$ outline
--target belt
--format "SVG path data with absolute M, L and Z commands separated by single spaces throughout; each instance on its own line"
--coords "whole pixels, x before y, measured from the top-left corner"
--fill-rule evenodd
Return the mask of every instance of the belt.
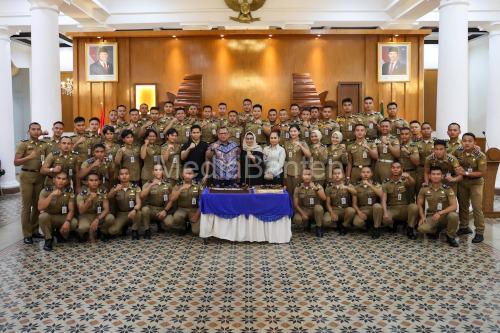
M 26 172 L 30 172 L 37 173 L 40 171 L 36 170 L 31 170 L 23 168 L 21 170 Z
M 394 160 L 390 160 L 380 159 L 377 161 L 387 163 L 392 163 L 393 161 Z

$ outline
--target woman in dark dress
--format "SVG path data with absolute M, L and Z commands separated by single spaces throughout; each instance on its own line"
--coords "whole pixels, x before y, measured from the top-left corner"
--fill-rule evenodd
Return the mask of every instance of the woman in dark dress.
M 246 184 L 250 186 L 259 185 L 263 185 L 263 178 L 265 167 L 264 169 L 263 152 L 262 147 L 256 143 L 256 138 L 255 134 L 251 132 L 246 132 L 243 142 L 243 150 L 242 148 L 240 163 L 241 161 L 241 180 L 242 184 Z

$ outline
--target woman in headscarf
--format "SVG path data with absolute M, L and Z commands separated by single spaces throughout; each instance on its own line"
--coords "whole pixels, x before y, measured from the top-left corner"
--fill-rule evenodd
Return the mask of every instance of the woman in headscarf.
M 250 186 L 263 184 L 264 167 L 263 156 L 263 151 L 261 146 L 257 144 L 255 134 L 251 132 L 247 132 L 244 137 L 243 144 L 243 148 L 241 152 L 241 180 L 242 184 L 246 184 Z
M 340 166 L 344 171 L 347 164 L 347 154 L 345 145 L 341 143 L 343 140 L 343 134 L 339 131 L 334 131 L 331 135 L 331 146 L 327 150 L 328 157 L 327 178 L 328 183 L 333 181 L 333 176 L 332 172 L 335 166 Z
M 311 156 L 309 159 L 309 167 L 312 171 L 314 181 L 324 187 L 325 187 L 326 172 L 326 168 L 328 161 L 328 155 L 327 148 L 321 144 L 322 135 L 320 130 L 314 129 L 310 134 L 311 145 L 310 146 Z

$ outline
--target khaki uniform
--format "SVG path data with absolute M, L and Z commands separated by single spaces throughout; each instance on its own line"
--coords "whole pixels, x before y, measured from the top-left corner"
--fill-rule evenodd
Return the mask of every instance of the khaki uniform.
M 233 141 L 234 142 L 239 146 L 241 146 L 242 136 L 244 135 L 243 130 L 243 128 L 237 124 L 235 124 L 227 123 L 226 127 L 227 127 L 229 134 L 229 141 Z
M 294 201 L 298 198 L 299 205 L 306 214 L 308 219 L 307 220 L 303 220 L 302 216 L 296 211 L 293 217 L 293 224 L 307 226 L 309 219 L 314 218 L 316 226 L 319 227 L 323 225 L 324 209 L 321 200 L 317 192 L 324 188 L 319 184 L 315 184 L 318 190 L 314 190 L 313 186 L 306 186 L 302 183 L 297 187 L 295 189 L 293 195 Z
M 91 239 L 95 239 L 95 234 L 90 228 L 92 221 L 96 219 L 101 214 L 104 209 L 103 205 L 106 200 L 107 202 L 106 191 L 102 189 L 99 189 L 95 198 L 92 199 L 92 204 L 89 209 L 87 209 L 85 213 L 79 215 L 78 220 L 78 225 L 77 230 L 81 238 L 88 233 L 89 233 Z M 114 216 L 111 214 L 107 214 L 103 220 L 99 221 L 99 228 L 102 232 L 107 234 L 107 232 L 114 222 Z M 83 205 L 85 201 L 89 199 L 90 195 L 90 191 L 88 189 L 84 189 L 77 195 L 76 200 L 77 206 Z
M 245 129 L 245 133 L 250 132 L 251 132 L 255 135 L 256 139 L 256 143 L 260 145 L 266 145 L 268 141 L 268 139 L 265 133 L 264 132 L 264 127 L 270 127 L 270 125 L 268 121 L 264 121 L 260 119 L 256 120 L 250 120 L 252 121 L 246 123 Z
M 307 125 L 306 126 L 303 122 L 300 126 L 300 138 L 304 141 L 309 145 L 311 145 L 311 141 L 310 139 L 311 133 L 314 129 L 315 130 L 319 128 L 310 123 Z
M 387 179 L 382 186 L 382 190 L 387 196 L 387 209 L 391 218 L 390 220 L 383 219 L 382 223 L 385 225 L 393 225 L 395 221 L 407 222 L 407 225 L 411 228 L 415 228 L 418 215 L 418 206 L 413 202 L 412 191 L 413 186 L 409 183 L 407 179 L 400 178 L 399 180 Z M 379 225 L 375 225 L 375 228 L 379 228 Z
M 355 215 L 355 210 L 351 207 L 352 203 L 351 195 L 347 188 L 341 188 L 339 185 L 329 184 L 325 191 L 326 196 L 330 198 L 330 202 L 334 212 L 339 218 L 339 222 L 342 222 L 343 227 L 352 227 L 352 221 Z M 323 220 L 323 226 L 333 226 L 334 222 L 328 210 L 324 215 Z
M 390 122 L 391 127 L 391 131 L 390 134 L 399 138 L 400 134 L 400 129 L 404 127 L 409 127 L 409 122 L 402 118 L 398 118 L 396 119 L 388 119 Z
M 206 119 L 196 122 L 200 125 L 201 129 L 201 140 L 210 144 L 211 143 L 215 142 L 217 139 L 217 131 L 219 123 L 217 120 L 213 119 Z
M 340 130 L 343 136 L 343 142 L 347 144 L 355 141 L 355 136 L 354 131 L 355 125 L 364 123 L 362 117 L 358 114 L 352 114 L 354 115 L 345 116 L 341 116 L 337 118 L 337 122 L 340 126 Z
M 110 188 L 113 181 L 113 175 L 114 169 L 113 162 L 109 160 L 106 156 L 99 166 L 91 168 L 91 172 L 97 173 L 101 181 L 101 187 L 106 189 Z M 85 169 L 92 165 L 96 160 L 94 157 L 91 158 L 82 163 L 81 168 Z M 82 184 L 86 187 L 88 182 L 87 181 L 87 176 L 82 180 Z
M 86 135 L 87 135 L 89 139 L 89 145 L 91 149 L 91 153 L 90 156 L 91 156 L 94 145 L 102 142 L 102 138 L 101 137 L 98 133 L 89 132 L 88 131 Z
M 76 185 L 77 170 L 78 171 L 77 165 L 78 155 L 72 152 L 65 154 L 58 149 L 54 149 L 51 153 L 49 153 L 44 163 L 49 168 L 60 166 L 62 171 L 66 173 L 71 182 L 69 186 L 73 187 Z M 47 175 L 45 179 L 45 186 L 53 185 L 53 175 Z
M 380 139 L 377 139 L 373 142 L 376 144 L 379 158 L 375 164 L 374 176 L 377 182 L 381 182 L 385 179 L 391 177 L 391 165 L 394 160 L 394 156 L 392 154 L 390 150 L 390 145 L 399 149 L 399 139 L 395 136 L 391 134 L 387 137 L 390 144 L 391 145 L 383 144 Z
M 113 143 L 111 144 L 105 143 L 105 155 L 109 161 L 113 162 L 115 160 L 116 154 L 120 148 L 121 147 L 119 144 Z
M 39 195 L 43 187 L 44 181 L 44 176 L 40 174 L 40 168 L 48 153 L 48 149 L 46 143 L 40 141 L 28 140 L 21 140 L 16 146 L 16 154 L 20 154 L 22 158 L 31 154 L 35 150 L 38 152 L 39 157 L 28 161 L 23 164 L 20 175 L 20 184 L 22 200 L 21 217 L 22 228 L 24 237 L 31 237 L 33 233 L 38 232 L 38 212 L 37 205 Z
M 312 170 L 313 180 L 323 186 L 325 185 L 326 175 L 326 171 L 327 171 L 326 167 L 328 162 L 328 152 L 326 147 L 320 144 L 316 147 L 312 146 L 310 147 L 311 151 L 311 156 L 309 160 L 309 168 Z
M 177 200 L 177 206 L 172 219 L 168 220 L 165 226 L 168 228 L 175 228 L 177 229 L 182 228 L 186 225 L 186 221 L 190 222 L 191 226 L 191 230 L 194 235 L 199 235 L 200 227 L 200 223 L 199 219 L 195 219 L 195 216 L 199 209 L 199 200 L 201 195 L 202 189 L 201 185 L 196 184 L 192 184 L 189 189 L 185 189 L 181 191 L 179 196 Z M 179 185 L 173 190 L 176 191 L 183 185 Z
M 168 156 L 165 158 L 163 158 L 164 171 L 166 179 L 173 184 L 175 184 L 179 181 L 180 177 L 181 165 L 180 156 L 181 146 L 177 143 L 173 145 L 173 149 L 168 149 L 169 143 L 165 143 L 161 148 L 161 152 L 162 156 L 166 155 L 168 150 Z
M 132 126 L 131 131 L 132 131 L 134 140 L 133 141 L 133 145 L 136 146 L 140 147 L 144 143 L 144 139 L 143 138 L 140 134 L 142 130 L 142 125 L 140 121 L 136 123 L 132 123 L 132 121 L 129 125 L 129 127 Z
M 124 129 L 128 128 L 129 124 L 128 122 L 122 122 L 118 121 L 116 127 L 115 125 L 115 129 L 114 142 L 118 144 L 122 144 L 121 133 Z
M 299 127 L 302 126 L 302 121 L 298 115 L 297 117 L 291 118 L 288 120 L 289 127 L 290 126 L 294 124 L 299 125 Z
M 450 141 L 448 141 L 447 149 L 447 153 L 450 154 L 454 155 L 455 151 L 460 147 L 461 147 L 461 140 L 459 139 L 454 143 L 453 143 Z
M 177 144 L 178 142 L 181 146 L 187 142 L 188 142 L 190 136 L 190 132 L 191 124 L 186 121 L 185 121 L 181 123 L 176 120 L 173 125 L 172 128 L 174 128 L 178 133 Z
M 433 139 L 423 140 L 416 142 L 419 153 L 420 162 L 417 167 L 416 192 L 418 194 L 425 180 L 424 177 L 424 166 L 426 158 L 432 153 L 434 145 Z
M 458 227 L 458 216 L 456 212 L 451 212 L 441 216 L 437 222 L 432 221 L 432 216 L 437 212 L 441 211 L 447 208 L 450 200 L 456 200 L 454 191 L 446 185 L 442 184 L 439 188 L 435 189 L 430 186 L 423 187 L 418 194 L 418 198 L 424 201 L 424 205 L 427 206 L 425 223 L 419 225 L 418 232 L 426 234 L 430 233 L 434 234 L 442 229 L 446 228 L 448 237 L 455 238 Z
M 73 189 L 68 187 L 62 191 L 62 193 L 52 199 L 48 207 L 42 212 L 40 212 L 39 219 L 40 225 L 46 240 L 52 239 L 52 231 L 61 227 L 67 219 L 67 215 L 69 210 L 69 203 L 74 202 L 75 198 L 73 191 Z M 55 189 L 51 186 L 49 186 L 40 191 L 40 199 L 46 198 Z M 70 222 L 70 230 L 73 231 L 77 229 L 77 219 L 73 218 Z
M 285 143 L 284 147 L 286 154 L 285 164 L 284 169 L 284 174 L 285 178 L 284 182 L 290 195 L 293 195 L 295 188 L 299 185 L 302 180 L 301 179 L 304 160 L 304 155 L 301 148 L 290 140 Z M 302 142 L 302 145 L 307 145 L 306 143 Z
M 336 131 L 340 131 L 340 126 L 335 120 L 331 119 L 326 119 L 319 122 L 319 129 L 322 135 L 321 143 L 326 146 L 330 146 L 331 144 L 331 137 L 332 133 Z
M 329 182 L 333 181 L 332 176 L 333 168 L 339 166 L 345 171 L 348 160 L 346 148 L 344 144 L 340 144 L 335 146 L 331 144 L 327 149 L 327 181 Z
M 52 152 L 59 149 L 60 138 L 58 139 L 53 138 L 49 137 L 44 137 L 42 141 L 46 143 L 48 152 Z
M 410 152 L 408 153 L 401 151 L 399 160 L 401 164 L 403 171 L 409 174 L 417 182 L 417 178 L 416 167 L 411 160 L 411 156 L 415 159 L 419 159 L 418 150 L 417 144 L 411 141 L 405 144 L 401 143 L 400 146 L 401 148 L 405 148 Z M 415 186 L 412 186 L 412 190 L 410 194 L 413 199 L 416 193 L 415 190 Z
M 374 112 L 369 114 L 367 113 L 361 113 L 360 117 L 361 115 L 362 122 L 366 127 L 366 138 L 369 140 L 375 140 L 378 136 L 378 126 L 379 124 L 384 118 L 381 113 L 377 112 Z
M 165 129 L 168 124 L 162 117 L 155 122 L 149 126 L 146 127 L 146 130 L 151 128 L 155 130 L 157 134 L 157 138 L 155 143 L 158 145 L 162 145 L 165 141 L 166 137 L 165 133 Z
M 464 175 L 462 181 L 458 183 L 458 195 L 460 223 L 460 228 L 467 228 L 469 225 L 469 204 L 473 205 L 472 206 L 474 222 L 477 234 L 483 234 L 485 229 L 484 220 L 484 216 L 482 208 L 483 195 L 484 179 L 483 177 L 477 177 L 475 178 Z M 459 147 L 454 153 L 461 167 L 468 172 L 474 172 L 479 171 L 486 172 L 487 166 L 487 159 L 485 154 L 478 149 L 474 148 L 472 152 L 470 153 L 464 151 L 463 147 Z
M 72 149 L 76 153 L 77 157 L 77 162 L 79 165 L 92 156 L 92 144 L 93 140 L 86 134 L 81 135 L 79 134 L 75 134 L 71 136 L 72 143 L 75 144 L 79 139 L 83 137 L 84 141 L 77 146 Z
M 132 149 L 125 146 L 122 154 L 122 158 L 120 166 L 122 168 L 128 168 L 130 176 L 130 181 L 135 182 L 139 182 L 141 179 L 141 175 L 140 152 L 140 146 L 132 146 Z
M 156 215 L 162 211 L 163 211 L 170 197 L 172 190 L 172 185 L 165 181 L 163 181 L 159 184 L 152 186 L 144 204 L 141 210 L 142 214 L 142 222 L 145 230 L 150 230 L 150 222 L 152 218 L 156 220 Z M 173 219 L 172 215 L 167 214 L 161 222 L 164 227 L 173 223 L 169 220 Z M 149 181 L 143 185 L 143 190 L 152 183 Z
M 369 154 L 368 150 L 363 147 L 363 144 L 366 144 L 372 149 L 377 147 L 374 143 L 370 143 L 365 140 L 360 143 L 355 142 L 347 147 L 347 152 L 351 155 L 352 167 L 350 178 L 351 183 L 356 183 L 360 180 L 361 176 L 361 169 L 365 166 L 372 166 L 373 161 Z
M 445 176 L 448 175 L 455 176 L 455 169 L 459 167 L 460 165 L 456 157 L 450 154 L 448 154 L 441 158 L 436 157 L 434 153 L 431 153 L 425 160 L 424 166 L 428 171 L 432 167 L 439 167 L 442 171 Z M 443 183 L 451 187 L 457 193 L 457 183 L 450 183 L 445 179 L 443 179 Z
M 289 127 L 290 125 L 288 121 L 279 124 L 280 134 L 280 145 L 283 146 L 287 140 L 288 141 L 290 138 L 289 131 Z
M 367 215 L 367 221 L 363 220 L 356 214 L 353 220 L 354 227 L 361 228 L 363 229 L 367 227 L 367 222 L 371 220 L 374 226 L 379 226 L 382 224 L 383 214 L 383 208 L 380 202 L 379 196 L 367 185 L 360 184 L 355 186 L 356 191 L 357 205 L 360 210 Z M 376 183 L 372 184 L 377 188 L 381 188 L 382 186 Z
M 128 214 L 133 210 L 136 203 L 136 196 L 142 189 L 138 186 L 130 183 L 128 187 L 123 188 L 116 193 L 113 199 L 114 207 L 116 207 L 116 215 L 114 223 L 108 228 L 107 233 L 113 236 L 118 235 L 129 222 Z M 131 229 L 138 232 L 141 221 L 141 212 L 137 210 L 135 217 L 132 221 L 132 225 Z
M 141 173 L 141 179 L 143 183 L 147 182 L 153 178 L 153 167 L 157 164 L 161 164 L 162 157 L 161 154 L 161 146 L 155 144 L 151 145 L 150 143 L 147 148 L 146 153 L 146 157 L 143 161 L 143 165 Z

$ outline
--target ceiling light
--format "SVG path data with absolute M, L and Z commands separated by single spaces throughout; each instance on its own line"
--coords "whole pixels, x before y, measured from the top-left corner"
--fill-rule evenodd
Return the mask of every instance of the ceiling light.
M 321 35 L 319 34 L 317 34 L 317 37 L 321 37 Z
M 173 35 L 172 38 L 177 38 L 177 36 L 175 35 Z
M 268 35 L 270 39 L 273 35 L 271 34 L 270 34 Z
M 398 34 L 393 35 L 396 37 L 397 37 L 400 35 Z
M 99 39 L 103 38 L 101 36 L 97 36 L 98 40 Z
M 219 36 L 222 38 L 224 38 L 224 35 L 222 34 Z

